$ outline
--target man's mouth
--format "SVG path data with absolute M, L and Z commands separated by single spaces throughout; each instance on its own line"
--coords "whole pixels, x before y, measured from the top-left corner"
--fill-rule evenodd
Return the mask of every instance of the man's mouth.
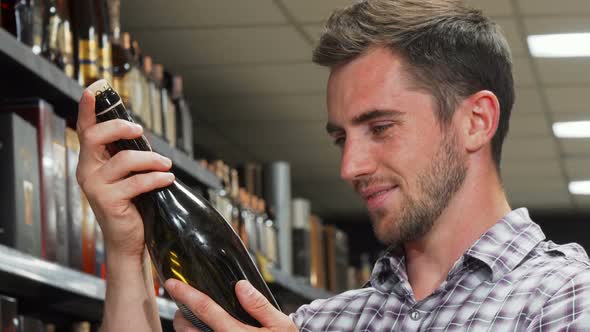
M 394 191 L 398 189 L 398 186 L 394 185 L 394 186 L 388 185 L 390 186 L 381 186 L 369 187 L 364 189 L 359 192 L 361 196 L 365 201 L 368 209 L 370 210 L 382 207 L 382 206 L 387 199 Z

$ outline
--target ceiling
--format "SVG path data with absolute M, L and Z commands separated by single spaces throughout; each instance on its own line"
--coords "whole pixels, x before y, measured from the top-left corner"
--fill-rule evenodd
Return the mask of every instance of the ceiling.
M 122 25 L 139 40 L 144 53 L 153 55 L 156 61 L 185 76 L 185 93 L 195 113 L 195 141 L 229 162 L 287 160 L 292 166 L 293 196 L 307 197 L 312 203 L 312 210 L 322 216 L 347 216 L 364 214 L 362 203 L 339 178 L 339 153 L 325 133 L 325 87 L 328 71 L 311 63 L 311 54 L 325 20 L 332 9 L 353 2 L 342 0 L 214 0 L 123 0 L 122 5 Z M 504 30 L 513 52 L 517 100 L 513 113 L 510 132 L 504 145 L 503 164 L 504 184 L 513 207 L 527 206 L 534 210 L 581 211 L 590 207 L 590 196 L 575 196 L 568 193 L 567 185 L 570 180 L 590 179 L 590 140 L 558 140 L 552 135 L 551 126 L 554 121 L 588 119 L 587 99 L 585 94 L 590 92 L 590 58 L 560 59 L 534 59 L 529 55 L 525 36 L 532 34 L 590 31 L 590 0 L 568 0 L 566 5 L 560 0 L 473 0 L 468 2 L 492 17 Z

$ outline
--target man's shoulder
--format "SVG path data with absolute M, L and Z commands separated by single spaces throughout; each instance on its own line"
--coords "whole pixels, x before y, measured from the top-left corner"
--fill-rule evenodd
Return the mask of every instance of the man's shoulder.
M 574 283 L 590 285 L 590 260 L 584 248 L 577 243 L 557 244 L 551 241 L 542 241 L 536 247 L 522 263 L 515 270 L 518 279 L 528 279 L 537 280 L 544 288 L 558 290 L 562 285 Z
M 557 244 L 549 240 L 540 242 L 539 244 L 532 253 L 532 259 L 543 262 L 564 264 L 580 270 L 590 270 L 590 260 L 587 253 L 583 247 L 577 243 Z

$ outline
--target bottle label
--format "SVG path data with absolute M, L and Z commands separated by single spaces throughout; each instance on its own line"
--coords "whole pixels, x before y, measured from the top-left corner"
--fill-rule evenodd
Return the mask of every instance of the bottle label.
M 78 77 L 79 83 L 84 86 L 86 86 L 93 82 L 98 76 L 98 67 L 97 63 L 98 53 L 98 46 L 96 40 L 93 39 L 87 40 L 80 39 L 78 42 L 79 71 Z
M 113 80 L 112 73 L 112 51 L 110 42 L 106 41 L 103 41 L 103 46 L 99 52 L 99 68 L 101 77 L 108 81 L 110 84 Z

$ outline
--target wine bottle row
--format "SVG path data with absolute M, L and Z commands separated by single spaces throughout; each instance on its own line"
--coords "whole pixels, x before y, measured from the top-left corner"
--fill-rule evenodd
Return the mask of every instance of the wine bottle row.
M 23 314 L 20 309 L 16 298 L 4 295 L 0 295 L 0 331 L 7 332 L 90 332 L 99 331 L 99 325 L 84 321 L 63 322 L 63 319 L 47 320 L 49 319 L 42 320 L 34 316 L 34 313 L 29 313 Z
M 271 176 L 274 167 L 272 163 L 265 166 L 251 162 L 240 165 L 234 169 L 220 160 L 209 161 L 201 160 L 201 164 L 222 179 L 223 186 L 221 190 L 208 189 L 211 202 L 231 225 L 261 267 L 279 268 L 313 286 L 335 292 L 342 291 L 363 283 L 369 279 L 367 275 L 349 264 L 347 234 L 333 225 L 324 225 L 319 217 L 311 213 L 311 203 L 308 199 L 297 198 L 290 199 L 290 176 L 287 174 L 278 181 Z M 284 208 L 288 208 L 288 219 L 281 223 L 277 222 L 277 215 L 284 214 Z M 288 233 L 290 240 L 283 242 L 279 241 L 279 234 L 281 230 Z M 280 249 L 286 249 L 289 259 L 281 259 Z M 285 197 L 289 200 L 288 204 L 281 204 L 276 196 Z M 281 191 L 287 191 L 277 195 L 272 194 Z
M 64 71 L 66 75 L 76 80 L 84 88 L 101 77 L 109 81 L 122 96 L 126 105 L 136 121 L 164 139 L 171 145 L 193 156 L 193 120 L 187 103 L 183 96 L 183 87 L 182 78 L 165 70 L 161 64 L 155 64 L 151 57 L 142 53 L 138 41 L 132 39 L 130 34 L 120 30 L 120 0 L 1 0 L 1 26 L 14 35 L 18 40 L 31 47 L 32 52 L 46 58 Z

